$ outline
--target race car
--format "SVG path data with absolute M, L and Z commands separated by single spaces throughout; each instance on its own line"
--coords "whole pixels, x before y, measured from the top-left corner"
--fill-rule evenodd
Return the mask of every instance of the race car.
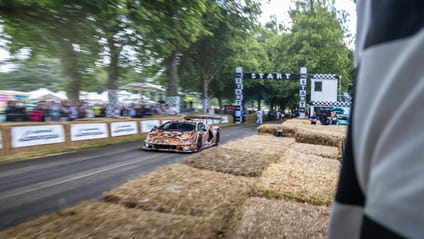
M 202 150 L 202 149 L 218 145 L 220 139 L 221 129 L 219 126 L 212 125 L 208 125 L 201 121 L 187 119 L 182 120 L 174 120 L 168 121 L 158 127 L 154 127 L 148 134 L 144 142 L 143 150 L 171 151 L 176 152 L 197 152 Z

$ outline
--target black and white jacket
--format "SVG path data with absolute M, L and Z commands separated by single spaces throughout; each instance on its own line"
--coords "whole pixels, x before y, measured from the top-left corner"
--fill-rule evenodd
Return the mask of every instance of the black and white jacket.
M 424 27 L 424 0 L 361 0 L 357 3 L 358 25 L 355 59 L 357 73 L 355 85 L 354 100 L 349 128 L 346 141 L 339 183 L 330 219 L 328 238 L 385 238 L 424 238 Z

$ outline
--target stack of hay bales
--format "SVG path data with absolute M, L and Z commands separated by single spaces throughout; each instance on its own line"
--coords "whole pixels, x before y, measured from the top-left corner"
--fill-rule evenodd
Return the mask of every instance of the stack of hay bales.
M 256 182 L 257 197 L 251 197 L 244 203 L 237 215 L 237 221 L 230 231 L 226 233 L 226 238 L 322 238 L 327 238 L 327 227 L 329 218 L 330 206 L 334 198 L 340 165 L 339 161 L 334 159 L 326 158 L 313 154 L 298 152 L 299 149 L 290 148 L 284 154 L 279 161 L 270 165 Z
M 330 159 L 335 159 L 339 160 L 340 159 L 340 155 L 339 150 L 337 147 L 327 146 L 314 144 L 300 143 L 293 143 L 291 149 L 292 149 L 298 152 L 301 152 L 308 155 L 314 155 Z
M 290 145 L 294 143 L 294 139 L 276 137 L 267 135 L 255 135 L 244 139 L 231 142 L 220 146 L 216 148 L 209 149 L 189 157 L 182 162 L 183 163 L 196 168 L 204 169 L 242 176 L 252 177 L 256 177 L 260 176 L 265 168 L 272 163 L 276 162 L 281 155 L 288 149 Z
M 310 125 L 309 120 L 297 119 L 292 119 L 286 121 L 281 124 L 274 124 L 262 125 L 257 128 L 257 132 L 261 135 L 266 134 L 270 134 L 274 135 L 277 130 L 282 130 L 285 137 L 291 137 L 295 138 L 295 142 L 328 146 L 337 147 L 339 151 L 339 159 L 343 149 L 343 144 L 346 133 L 347 127 L 345 126 L 327 125 L 329 126 L 321 125 Z
M 212 229 L 216 223 L 205 218 L 201 217 L 190 216 L 130 209 L 119 205 L 102 202 L 85 202 L 78 205 L 53 214 L 41 217 L 33 221 L 21 224 L 11 229 L 0 232 L 0 238 L 17 238 L 25 239 L 38 238 L 49 239 L 102 238 L 156 238 L 160 239 L 179 238 L 216 238 L 216 232 Z
M 226 238 L 237 239 L 277 238 L 326 238 L 329 213 L 329 207 L 317 206 L 297 202 L 253 197 L 247 200 L 243 205 L 240 211 L 240 221 L 231 232 L 227 233 Z
M 241 205 L 253 191 L 252 182 L 247 178 L 205 170 L 198 169 L 182 164 L 175 164 L 155 171 L 149 174 L 130 181 L 104 194 L 103 201 L 119 204 L 131 208 L 181 215 L 200 217 L 214 221 L 214 226 L 210 228 L 216 234 L 225 229 L 228 220 L 231 218 L 233 210 L 241 206 Z
M 325 158 L 311 154 L 307 154 L 299 152 L 293 149 L 289 149 L 278 163 L 273 164 L 268 167 L 263 174 L 258 183 L 258 191 L 266 196 L 277 198 L 284 198 L 296 201 L 309 203 L 316 205 L 324 205 L 328 206 L 332 203 L 334 196 L 340 168 L 340 164 L 337 160 Z

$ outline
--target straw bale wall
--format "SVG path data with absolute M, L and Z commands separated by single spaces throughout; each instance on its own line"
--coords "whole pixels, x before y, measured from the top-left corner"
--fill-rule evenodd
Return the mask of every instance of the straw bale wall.
M 219 146 L 220 148 L 233 149 L 237 149 L 242 150 L 253 155 L 280 155 L 284 152 L 295 142 L 293 138 L 277 137 L 269 135 L 254 135 L 238 140 L 229 142 L 225 144 Z
M 136 239 L 149 238 L 154 239 L 191 238 L 216 238 L 219 232 L 214 222 L 202 217 L 179 215 L 134 209 L 115 204 L 102 202 L 83 202 L 83 203 L 59 212 L 40 217 L 32 221 L 21 224 L 16 227 L 0 232 L 0 238 L 31 239 L 41 238 L 45 239 L 108 238 Z
M 216 224 L 221 228 L 225 226 L 227 221 L 231 216 L 232 211 L 243 203 L 253 191 L 252 181 L 247 178 L 205 170 L 196 169 L 183 164 L 177 164 L 165 167 L 149 174 L 130 181 L 108 192 L 103 195 L 103 200 L 109 202 L 117 203 L 132 208 L 139 208 L 145 210 L 184 215 L 188 215 L 214 218 Z
M 316 155 L 300 153 L 290 148 L 280 159 L 277 163 L 270 165 L 263 173 L 258 182 L 257 186 L 259 194 L 273 198 L 283 198 L 318 205 L 330 205 L 334 198 L 340 167 L 340 162 L 333 159 L 324 158 Z
M 330 210 L 328 207 L 311 205 L 297 202 L 252 197 L 248 199 L 243 205 L 240 210 L 238 222 L 234 229 L 227 233 L 225 238 L 232 239 L 246 239 L 269 238 L 326 238 L 328 219 Z
M 238 149 L 231 149 L 222 147 L 218 148 L 213 148 L 191 156 L 181 162 L 195 168 L 204 169 L 214 171 L 241 176 L 254 177 L 260 176 L 265 168 L 272 163 L 277 161 L 278 157 L 279 156 L 267 154 L 254 154 Z

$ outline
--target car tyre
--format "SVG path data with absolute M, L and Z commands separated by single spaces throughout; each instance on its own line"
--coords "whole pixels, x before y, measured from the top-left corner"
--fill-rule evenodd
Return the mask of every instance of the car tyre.
M 197 141 L 196 148 L 196 152 L 200 152 L 202 149 L 202 139 L 199 137 Z
M 215 143 L 217 146 L 220 140 L 220 134 L 221 133 L 217 132 L 216 137 L 216 141 L 215 142 L 217 143 Z

